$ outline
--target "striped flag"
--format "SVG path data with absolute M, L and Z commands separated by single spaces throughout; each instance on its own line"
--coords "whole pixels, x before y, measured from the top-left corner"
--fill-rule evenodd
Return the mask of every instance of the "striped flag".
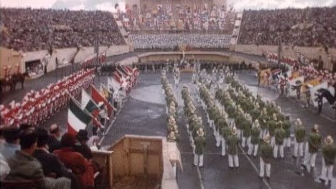
M 72 97 L 70 99 L 68 113 L 68 119 L 67 123 L 68 127 L 68 133 L 73 134 L 71 135 L 76 135 L 79 130 L 82 129 L 86 129 L 87 125 L 92 121 L 92 119 L 91 115 L 84 110 L 82 110 L 78 102 Z
M 82 90 L 81 104 L 81 108 L 86 110 L 91 113 L 92 113 L 92 111 L 96 108 L 98 108 L 98 105 L 94 102 L 89 94 L 83 89 Z
M 95 103 L 99 104 L 99 102 L 103 102 L 107 108 L 108 113 L 108 117 L 111 117 L 112 116 L 114 107 L 110 104 L 106 98 L 104 98 L 104 96 L 92 85 L 91 86 L 92 89 L 91 92 L 92 99 L 93 99 Z

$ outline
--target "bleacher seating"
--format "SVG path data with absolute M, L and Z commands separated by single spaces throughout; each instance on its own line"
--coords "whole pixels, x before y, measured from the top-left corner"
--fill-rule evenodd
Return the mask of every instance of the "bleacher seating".
M 321 47 L 329 48 L 336 47 L 336 6 L 332 7 L 309 8 L 301 9 L 292 9 L 292 8 L 272 10 L 245 10 L 243 14 L 242 22 L 238 42 L 240 44 L 278 45 L 279 38 L 280 36 L 283 45 L 303 46 L 312 47 L 323 46 Z
M 124 45 L 125 42 L 119 31 L 118 27 L 111 13 L 102 11 L 77 11 L 63 10 L 41 9 L 32 9 L 28 8 L 24 9 L 8 8 L 1 8 L 1 45 L 11 49 L 24 51 L 49 50 L 51 45 L 53 49 L 65 48 L 69 47 L 94 46 L 96 40 L 98 37 L 99 44 L 104 46 L 115 45 Z

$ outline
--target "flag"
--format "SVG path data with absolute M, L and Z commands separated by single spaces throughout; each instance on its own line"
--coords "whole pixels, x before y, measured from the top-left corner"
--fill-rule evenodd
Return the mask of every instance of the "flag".
M 280 74 L 281 73 L 281 69 L 279 68 L 277 69 L 275 69 L 271 71 L 272 73 L 272 75 L 273 77 Z
M 105 85 L 101 84 L 100 86 L 101 88 L 101 92 L 103 96 L 107 99 L 109 99 L 110 95 L 112 95 L 112 93 Z
M 77 132 L 81 129 L 86 129 L 87 125 L 92 121 L 92 119 L 91 115 L 81 108 L 79 104 L 76 100 L 71 97 L 70 99 L 68 113 L 68 119 L 67 123 L 68 127 L 68 133 L 73 134 L 71 135 L 76 135 Z
M 94 102 L 89 94 L 83 89 L 82 90 L 81 104 L 81 108 L 86 110 L 91 113 L 95 108 L 98 108 L 98 105 Z
M 115 93 L 116 92 L 121 88 L 121 83 L 113 77 L 112 78 L 108 78 L 108 85 L 109 89 L 111 87 Z
M 92 88 L 91 93 L 92 99 L 93 99 L 95 103 L 99 104 L 99 102 L 103 102 L 107 108 L 108 112 L 108 117 L 111 117 L 113 112 L 113 108 L 114 109 L 112 105 L 107 101 L 107 99 L 102 96 L 96 88 L 92 85 L 91 86 Z

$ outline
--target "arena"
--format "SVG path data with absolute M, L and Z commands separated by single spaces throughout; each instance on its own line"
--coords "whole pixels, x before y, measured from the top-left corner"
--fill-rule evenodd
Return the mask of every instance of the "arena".
M 336 155 L 335 139 L 336 131 L 336 1 L 320 7 L 319 2 L 293 1 L 291 7 L 284 2 L 259 4 L 257 2 L 214 0 L 129 0 L 105 3 L 86 1 L 77 2 L 78 7 L 56 0 L 53 5 L 40 5 L 38 1 L 28 5 L 20 5 L 4 0 L 1 6 L 0 88 L 1 92 L 0 160 L 1 165 L 0 176 L 1 188 L 9 189 L 24 188 L 69 188 L 73 189 L 90 188 L 189 189 L 193 188 L 286 189 L 304 188 L 315 189 L 336 188 L 336 172 L 334 168 Z

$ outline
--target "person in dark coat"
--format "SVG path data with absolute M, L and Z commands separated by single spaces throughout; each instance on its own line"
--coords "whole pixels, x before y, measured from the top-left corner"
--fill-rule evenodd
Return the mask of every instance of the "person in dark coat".
M 59 139 L 61 135 L 59 126 L 56 124 L 52 124 L 50 127 L 49 131 L 50 133 L 49 141 L 48 142 L 49 152 L 53 152 L 53 151 L 61 148 L 61 143 Z
M 44 175 L 49 176 L 55 176 L 56 178 L 65 177 L 69 178 L 71 181 L 71 188 L 74 189 L 81 188 L 80 184 L 76 176 L 68 170 L 55 154 L 49 153 L 47 144 L 49 139 L 49 137 L 48 133 L 45 129 L 39 128 L 36 131 L 38 139 L 37 142 L 37 147 L 32 155 L 41 163 Z
M 87 144 L 88 139 L 89 140 L 88 136 L 88 132 L 86 130 L 82 129 L 77 133 L 76 138 L 78 142 L 75 144 L 74 149 L 77 152 L 83 155 L 87 160 L 91 160 L 92 158 L 92 153 L 90 148 Z

